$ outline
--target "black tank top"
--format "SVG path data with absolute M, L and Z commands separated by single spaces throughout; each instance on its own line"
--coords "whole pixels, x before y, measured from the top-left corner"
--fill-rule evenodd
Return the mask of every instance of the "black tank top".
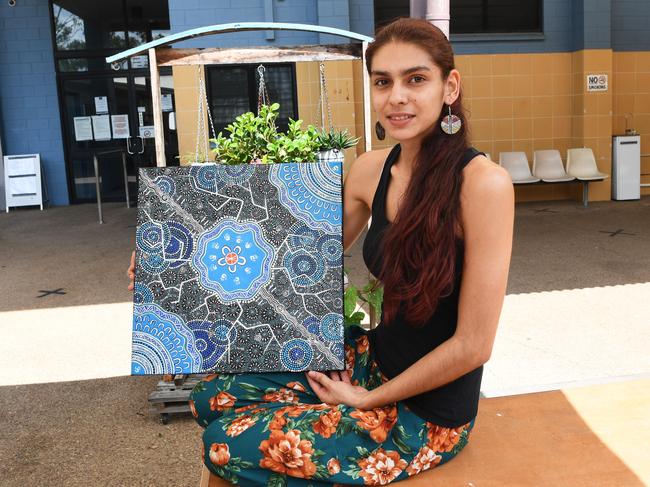
M 452 336 L 456 329 L 458 310 L 458 303 L 463 262 L 464 245 L 462 239 L 457 239 L 457 254 L 453 292 L 446 297 L 441 298 L 434 314 L 423 327 L 415 327 L 406 323 L 400 311 L 392 324 L 386 325 L 382 322 L 368 334 L 373 355 L 381 371 L 389 378 L 393 378 Z M 443 386 L 405 400 L 406 405 L 416 414 L 425 420 L 444 427 L 458 427 L 472 420 L 477 415 L 483 366 L 476 369 Z M 386 159 L 378 186 L 372 204 L 372 221 L 363 245 L 363 257 L 368 268 L 376 277 L 379 273 L 383 255 L 382 236 L 390 224 L 386 216 L 386 198 L 392 166 L 398 158 L 401 146 L 396 145 Z M 463 167 L 477 155 L 482 153 L 470 147 L 464 154 L 461 163 Z

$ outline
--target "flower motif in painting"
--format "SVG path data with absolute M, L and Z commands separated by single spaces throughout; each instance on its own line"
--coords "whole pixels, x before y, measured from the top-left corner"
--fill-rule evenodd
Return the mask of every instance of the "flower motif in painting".
M 206 288 L 215 291 L 224 302 L 252 298 L 270 278 L 270 267 L 274 255 L 274 251 L 270 244 L 266 242 L 258 225 L 254 223 L 239 223 L 230 219 L 225 219 L 212 229 L 201 235 L 198 240 L 197 249 L 193 259 L 194 265 L 198 271 L 201 285 Z

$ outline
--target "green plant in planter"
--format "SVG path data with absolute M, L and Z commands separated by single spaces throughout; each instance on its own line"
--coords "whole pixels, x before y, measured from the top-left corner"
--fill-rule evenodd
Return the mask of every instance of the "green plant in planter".
M 312 162 L 316 160 L 316 154 L 319 148 L 318 133 L 314 127 L 310 125 L 306 130 L 301 129 L 302 120 L 290 120 L 287 134 L 277 132 L 276 122 L 279 112 L 279 104 L 275 103 L 271 105 L 264 105 L 260 108 L 258 116 L 249 111 L 237 117 L 234 122 L 226 127 L 226 131 L 231 134 L 227 137 L 220 132 L 216 139 L 210 139 L 215 146 L 212 151 L 217 161 L 227 164 L 256 163 L 302 162 Z
M 383 298 L 383 288 L 379 286 L 379 281 L 372 279 L 361 289 L 349 283 L 344 293 L 344 320 L 345 326 L 359 325 L 364 317 L 364 313 L 360 311 L 356 311 L 356 307 L 359 300 L 367 304 L 375 311 L 377 321 L 381 320 L 381 310 Z M 344 272 L 347 274 L 347 270 Z
M 310 125 L 305 130 L 301 130 L 302 120 L 295 121 L 290 119 L 287 134 L 279 134 L 275 141 L 268 143 L 266 147 L 267 153 L 261 158 L 261 162 L 266 163 L 293 162 L 314 162 L 319 147 L 318 140 L 318 134 L 315 128 Z
M 360 138 L 356 138 L 349 134 L 347 130 L 340 131 L 330 130 L 328 131 L 318 131 L 318 140 L 321 151 L 336 150 L 342 150 L 353 147 L 357 144 Z

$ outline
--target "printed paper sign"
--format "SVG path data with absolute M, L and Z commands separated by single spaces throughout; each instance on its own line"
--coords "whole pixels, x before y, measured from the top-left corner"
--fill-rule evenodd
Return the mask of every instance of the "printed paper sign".
M 91 117 L 74 117 L 75 141 L 84 141 L 93 140 L 93 135 Z
M 111 139 L 111 134 L 110 119 L 109 115 L 100 115 L 98 116 L 92 116 L 92 123 L 94 135 L 94 139 L 97 141 L 103 141 Z
M 139 133 L 141 137 L 146 138 L 155 138 L 155 127 L 153 126 L 141 126 L 139 129 Z
M 105 96 L 101 96 L 97 97 L 94 97 L 96 114 L 106 114 L 109 112 L 108 107 L 107 97 Z
M 172 94 L 163 94 L 161 97 L 161 103 L 163 112 L 168 112 L 173 110 L 173 105 Z
M 113 136 L 113 138 L 118 139 L 125 139 L 130 137 L 129 122 L 128 115 L 124 114 L 124 115 L 111 115 L 111 121 Z

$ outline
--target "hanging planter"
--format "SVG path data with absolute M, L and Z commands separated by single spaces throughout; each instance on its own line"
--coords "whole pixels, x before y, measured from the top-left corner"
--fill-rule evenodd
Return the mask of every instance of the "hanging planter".
M 353 147 L 358 143 L 359 139 L 351 136 L 347 130 L 339 131 L 329 129 L 329 131 L 320 131 L 318 135 L 319 150 L 318 157 L 318 161 L 339 161 L 344 162 L 344 150 Z

